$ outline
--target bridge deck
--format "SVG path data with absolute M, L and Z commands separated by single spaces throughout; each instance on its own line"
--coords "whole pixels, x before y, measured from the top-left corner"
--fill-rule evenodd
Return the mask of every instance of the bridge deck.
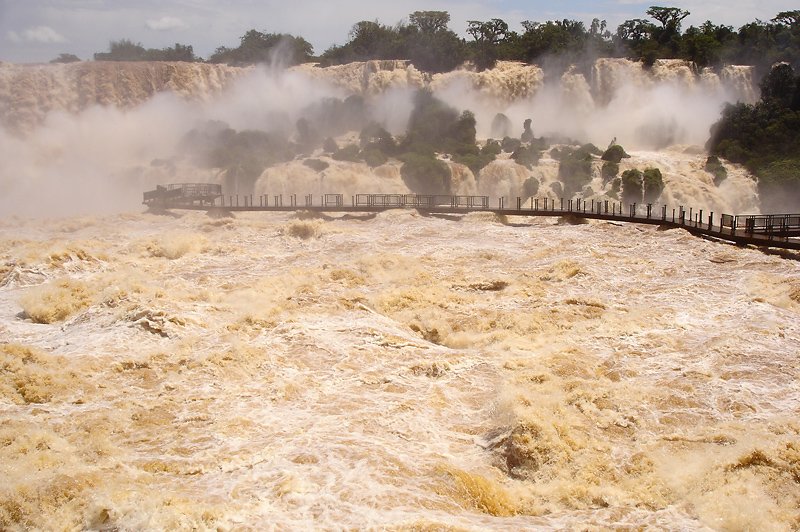
M 554 217 L 577 216 L 582 218 L 653 225 L 684 229 L 693 234 L 745 245 L 800 250 L 800 225 L 800 214 L 774 215 L 721 215 L 716 225 L 713 211 L 705 216 L 702 210 L 679 208 L 671 210 L 664 206 L 630 204 L 626 207 L 620 202 L 533 198 L 524 201 L 518 197 L 513 207 L 507 207 L 505 198 L 496 198 L 496 208 L 491 207 L 489 196 L 457 196 L 401 194 L 356 194 L 346 203 L 343 194 L 305 195 L 302 202 L 297 202 L 297 195 L 289 195 L 284 203 L 284 195 L 238 196 L 223 196 L 219 185 L 178 184 L 159 188 L 155 191 L 145 192 L 143 203 L 149 206 L 169 209 L 274 212 L 310 211 L 314 212 L 375 213 L 398 208 L 407 208 L 430 214 L 467 214 L 473 212 L 487 212 L 507 216 L 535 216 Z

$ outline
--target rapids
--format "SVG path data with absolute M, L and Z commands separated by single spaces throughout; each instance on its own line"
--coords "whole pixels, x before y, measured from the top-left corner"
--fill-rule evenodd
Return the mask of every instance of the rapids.
M 226 170 L 197 166 L 181 146 L 187 131 L 207 121 L 223 121 L 236 130 L 278 131 L 322 99 L 364 95 L 370 114 L 397 135 L 406 129 L 414 89 L 425 86 L 459 109 L 474 110 L 483 139 L 496 113 L 503 111 L 517 128 L 530 116 L 536 134 L 605 144 L 615 135 L 631 155 L 620 169 L 658 167 L 665 177 L 661 202 L 728 214 L 759 210 L 755 182 L 745 170 L 726 163 L 729 178 L 715 186 L 699 147 L 724 102 L 756 98 L 748 68 L 698 71 L 683 62 L 659 62 L 650 70 L 623 60 L 600 60 L 590 69 L 571 68 L 549 77 L 538 67 L 501 62 L 495 70 L 424 76 L 405 62 L 374 62 L 322 69 L 307 65 L 288 71 L 183 64 L 0 65 L 0 442 L 0 530 L 320 529 L 459 530 L 654 528 L 660 529 L 791 530 L 800 525 L 800 319 L 800 267 L 795 253 L 774 254 L 694 238 L 682 230 L 596 222 L 573 225 L 548 219 L 505 218 L 483 213 L 426 217 L 410 210 L 351 217 L 251 212 L 217 220 L 199 212 L 139 214 L 141 191 L 169 182 L 229 180 Z M 298 159 L 269 167 L 253 182 L 254 194 L 406 193 L 397 160 L 374 168 L 317 154 L 319 173 Z M 458 194 L 517 197 L 530 177 L 540 182 L 538 195 L 553 197 L 559 164 L 547 154 L 530 170 L 503 155 L 477 174 L 447 159 Z M 594 160 L 587 198 L 608 197 L 599 160 Z M 357 132 L 336 139 L 353 143 Z
M 800 337 L 800 267 L 794 259 L 694 238 L 683 231 L 596 222 L 567 226 L 548 219 L 500 218 L 478 213 L 459 218 L 421 216 L 411 211 L 392 211 L 356 219 L 249 213 L 217 220 L 198 212 L 165 216 L 130 214 L 50 220 L 0 219 L 0 476 L 0 529 L 316 529 L 463 530 L 639 528 L 788 530 L 800 523 L 800 368 L 796 358 Z

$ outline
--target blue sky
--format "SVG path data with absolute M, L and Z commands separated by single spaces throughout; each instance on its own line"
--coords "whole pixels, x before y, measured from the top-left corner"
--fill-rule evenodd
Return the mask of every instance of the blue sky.
M 300 35 L 313 44 L 316 52 L 321 53 L 333 43 L 343 44 L 353 23 L 362 20 L 377 20 L 386 24 L 395 24 L 415 10 L 445 10 L 451 13 L 451 29 L 465 36 L 466 21 L 501 18 L 519 32 L 522 20 L 542 21 L 567 18 L 589 23 L 595 17 L 607 20 L 610 30 L 626 19 L 646 18 L 645 11 L 651 5 L 680 7 L 692 12 L 683 25 L 700 24 L 706 20 L 737 27 L 757 19 L 768 20 L 781 11 L 797 9 L 796 0 L 683 0 L 666 3 L 625 0 L 588 1 L 458 0 L 415 1 L 405 0 L 382 2 L 371 0 L 142 0 L 0 0 L 0 61 L 20 62 L 46 62 L 63 52 L 89 60 L 94 52 L 106 51 L 110 41 L 125 38 L 142 43 L 145 47 L 159 48 L 179 43 L 193 45 L 196 55 L 207 57 L 220 45 L 235 47 L 240 36 L 250 29 Z

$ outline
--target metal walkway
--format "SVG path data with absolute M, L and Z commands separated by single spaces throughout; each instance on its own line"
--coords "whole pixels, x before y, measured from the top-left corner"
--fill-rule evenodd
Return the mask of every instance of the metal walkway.
M 143 204 L 153 208 L 238 212 L 245 211 L 261 211 L 274 212 L 303 211 L 357 213 L 374 213 L 391 209 L 408 208 L 431 214 L 466 214 L 472 212 L 489 212 L 506 216 L 525 216 L 572 217 L 664 226 L 671 228 L 682 228 L 693 234 L 745 245 L 800 250 L 800 214 L 734 215 L 722 214 L 715 224 L 715 213 L 681 207 L 669 209 L 666 205 L 624 205 L 620 202 L 606 201 L 540 198 L 523 199 L 518 197 L 513 204 L 507 205 L 506 198 L 496 198 L 494 208 L 488 196 L 395 194 L 356 194 L 346 199 L 343 194 L 305 195 L 300 202 L 297 195 L 263 195 L 255 196 L 223 195 L 221 185 L 215 184 L 182 183 L 162 186 L 144 193 Z

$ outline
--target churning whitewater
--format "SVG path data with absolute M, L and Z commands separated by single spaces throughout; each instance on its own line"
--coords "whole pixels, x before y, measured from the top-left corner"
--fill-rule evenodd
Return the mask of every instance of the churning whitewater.
M 693 530 L 790 530 L 800 528 L 800 266 L 794 253 L 776 254 L 696 238 L 683 231 L 628 224 L 471 214 L 463 216 L 426 216 L 408 209 L 352 217 L 260 212 L 215 219 L 201 212 L 141 213 L 141 192 L 172 181 L 232 183 L 228 170 L 198 167 L 180 146 L 195 125 L 222 120 L 236 130 L 294 125 L 305 108 L 327 98 L 363 95 L 370 117 L 398 135 L 408 122 L 414 89 L 425 86 L 459 109 L 473 109 L 480 138 L 489 137 L 492 118 L 501 111 L 518 127 L 531 116 L 538 135 L 580 138 L 602 146 L 616 136 L 632 156 L 620 168 L 658 167 L 664 175 L 663 203 L 729 213 L 758 212 L 757 184 L 743 168 L 727 164 L 727 178 L 720 185 L 704 167 L 703 143 L 724 102 L 755 100 L 748 68 L 694 71 L 682 62 L 661 61 L 648 71 L 625 60 L 598 60 L 590 75 L 567 69 L 553 84 L 538 67 L 502 63 L 493 71 L 424 76 L 404 62 L 376 62 L 323 69 L 304 66 L 286 72 L 183 64 L 0 66 L 0 417 L 0 529 L 237 530 L 289 529 L 492 530 L 643 528 Z M 251 184 L 254 194 L 408 193 L 396 160 L 377 167 L 319 156 L 328 166 L 319 172 L 297 159 L 267 167 Z M 533 177 L 542 196 L 557 198 L 558 162 L 546 154 L 530 169 L 503 155 L 475 175 L 465 166 L 448 160 L 454 193 L 514 198 Z M 595 158 L 585 198 L 606 197 L 610 189 Z
M 800 268 L 794 260 L 694 238 L 683 231 L 602 223 L 563 226 L 549 219 L 502 219 L 478 213 L 458 219 L 395 211 L 361 218 L 314 218 L 285 214 L 245 214 L 216 221 L 199 212 L 173 216 L 129 215 L 0 225 L 0 330 L 3 373 L 0 520 L 6 528 L 75 529 L 327 529 L 379 527 L 399 530 L 622 527 L 791 530 L 800 520 L 800 372 L 796 349 L 800 342 Z

